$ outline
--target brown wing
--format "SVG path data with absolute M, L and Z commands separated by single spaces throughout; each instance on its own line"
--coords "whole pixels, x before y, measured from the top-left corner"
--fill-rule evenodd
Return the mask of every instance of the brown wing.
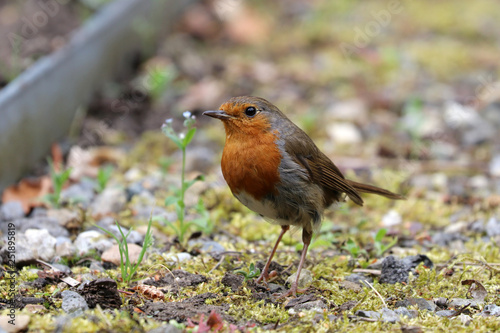
M 293 134 L 287 136 L 287 140 L 285 143 L 285 149 L 296 162 L 301 165 L 307 170 L 312 181 L 320 185 L 330 191 L 344 193 L 358 205 L 363 205 L 363 201 L 359 194 L 356 190 L 344 176 L 341 172 L 328 157 L 321 152 L 307 134 L 294 125 L 294 128 L 288 130 L 293 130 Z

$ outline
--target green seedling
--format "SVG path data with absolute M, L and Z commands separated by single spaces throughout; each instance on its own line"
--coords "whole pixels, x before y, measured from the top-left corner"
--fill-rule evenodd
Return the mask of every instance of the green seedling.
M 365 250 L 360 248 L 360 247 L 355 241 L 350 238 L 342 248 L 343 249 L 350 253 L 350 254 L 354 259 L 359 257 L 361 255 L 367 255 L 366 251 Z
M 97 192 L 101 193 L 105 188 L 110 179 L 114 169 L 111 165 L 106 165 L 106 166 L 99 168 L 97 176 Z
M 111 232 L 101 227 L 96 225 L 100 229 L 115 239 L 119 247 L 120 257 L 120 268 L 123 281 L 127 283 L 130 283 L 137 270 L 143 259 L 146 252 L 153 244 L 153 238 L 151 230 L 152 218 L 150 218 L 148 223 L 148 227 L 144 239 L 142 249 L 137 260 L 137 261 L 134 265 L 130 259 L 127 240 L 132 228 L 125 235 L 117 221 L 116 224 L 121 235 L 121 240 Z
M 188 111 L 183 113 L 184 119 L 184 126 L 187 131 L 179 134 L 175 132 L 172 126 L 172 119 L 169 119 L 163 124 L 162 129 L 163 133 L 174 142 L 179 149 L 181 149 L 182 155 L 181 182 L 180 188 L 172 190 L 175 193 L 164 201 L 166 206 L 174 205 L 177 215 L 177 223 L 167 222 L 169 227 L 173 229 L 178 238 L 180 243 L 183 244 L 186 240 L 186 234 L 192 225 L 196 225 L 199 227 L 204 222 L 206 226 L 206 221 L 196 220 L 189 222 L 185 221 L 186 210 L 185 199 L 185 193 L 195 182 L 204 180 L 204 176 L 199 176 L 194 179 L 189 181 L 185 179 L 186 155 L 186 148 L 192 140 L 196 132 L 196 128 L 194 127 L 195 117 Z
M 379 257 L 383 255 L 383 254 L 397 243 L 398 239 L 397 237 L 392 238 L 388 244 L 383 244 L 383 239 L 387 233 L 387 229 L 383 228 L 377 232 L 377 233 L 374 238 L 374 246 L 375 252 L 378 258 Z
M 69 179 L 71 171 L 71 167 L 63 171 L 61 166 L 61 171 L 57 171 L 51 158 L 48 158 L 48 162 L 50 169 L 50 174 L 52 182 L 53 192 L 47 195 L 45 199 L 51 205 L 56 208 L 60 208 L 61 194 L 62 190 L 65 184 Z
M 247 272 L 243 270 L 236 271 L 236 274 L 240 274 L 244 276 L 244 280 L 245 282 L 251 279 L 255 278 L 259 276 L 261 272 L 259 268 L 255 267 L 254 263 L 251 263 Z
M 159 100 L 162 95 L 167 89 L 167 87 L 171 84 L 177 74 L 173 68 L 168 66 L 164 67 L 158 66 L 160 67 L 155 67 L 148 70 L 146 79 L 147 81 L 147 86 L 150 94 L 154 100 Z

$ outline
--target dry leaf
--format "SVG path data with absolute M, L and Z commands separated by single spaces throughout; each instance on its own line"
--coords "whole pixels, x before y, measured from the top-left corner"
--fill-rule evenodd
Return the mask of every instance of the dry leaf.
M 475 280 L 464 280 L 463 282 L 462 280 L 462 285 L 468 285 L 470 286 L 468 290 L 466 295 L 470 296 L 473 299 L 477 301 L 484 301 L 487 295 L 487 292 L 485 288 L 479 281 Z
M 17 184 L 6 188 L 2 195 L 2 202 L 17 201 L 21 202 L 25 215 L 34 207 L 43 206 L 43 203 L 39 200 L 44 196 L 50 193 L 51 185 L 51 180 L 47 175 L 39 178 L 29 178 L 23 179 Z

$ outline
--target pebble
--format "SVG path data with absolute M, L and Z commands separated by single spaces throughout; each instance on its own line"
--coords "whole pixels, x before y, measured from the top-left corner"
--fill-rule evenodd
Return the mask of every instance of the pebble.
M 394 210 L 390 210 L 389 212 L 382 217 L 382 224 L 386 227 L 392 227 L 401 224 L 402 220 L 402 218 L 400 214 L 396 211 Z
M 120 266 L 121 258 L 118 244 L 113 246 L 103 252 L 101 257 L 102 261 L 110 262 L 117 266 Z M 128 251 L 130 263 L 133 264 L 137 263 L 137 261 L 142 250 L 142 247 L 132 243 L 128 243 Z
M 74 228 L 80 226 L 82 222 L 81 215 L 77 212 L 72 210 L 66 209 L 51 209 L 47 211 L 47 216 L 52 219 L 57 220 L 60 225 L 66 228 Z
M 373 283 L 373 278 L 369 277 L 359 274 L 353 273 L 346 277 L 345 276 L 345 280 L 353 282 L 358 284 L 362 286 L 365 286 L 362 281 L 366 281 L 370 283 Z
M 88 305 L 84 298 L 79 294 L 73 291 L 68 290 L 64 290 L 61 294 L 62 294 L 62 303 L 61 308 L 67 313 L 75 315 L 73 316 L 78 316 L 83 314 L 83 311 L 88 310 Z
M 51 265 L 60 271 L 61 271 L 67 274 L 71 274 L 72 273 L 71 269 L 67 266 L 62 264 L 54 263 Z
M 43 216 L 36 216 L 29 218 L 23 218 L 11 221 L 16 225 L 16 233 L 22 233 L 29 229 L 36 229 L 45 230 L 49 232 L 53 237 L 65 236 L 69 236 L 69 231 L 60 225 L 58 221 L 54 219 Z M 0 223 L 0 230 L 5 234 L 7 233 L 8 223 Z
M 185 252 L 181 252 L 179 253 L 169 253 L 164 256 L 165 259 L 167 264 L 172 265 L 174 265 L 191 259 L 192 257 L 189 253 Z
M 394 310 L 395 314 L 396 312 L 399 316 L 403 317 L 404 316 L 410 318 L 410 319 L 415 318 L 418 316 L 418 311 L 416 310 L 410 310 L 405 307 L 399 307 Z
M 298 288 L 305 288 L 309 286 L 313 281 L 312 273 L 308 270 L 304 268 L 301 272 L 298 282 Z M 286 281 L 287 283 L 291 284 L 296 281 L 297 273 L 296 271 L 295 273 L 288 277 Z
M 100 232 L 93 230 L 80 233 L 74 242 L 74 246 L 76 247 L 76 250 L 79 255 L 83 255 L 89 252 L 90 250 L 95 249 L 102 252 L 114 245 L 113 242 Z
M 465 306 L 469 304 L 469 307 L 474 308 L 480 308 L 480 304 L 481 305 L 485 303 L 483 301 L 479 301 L 472 299 L 457 298 L 453 298 L 448 301 L 448 306 L 456 308 Z
M 400 320 L 400 318 L 398 314 L 393 310 L 384 307 L 381 311 L 382 311 L 381 317 L 382 321 L 392 323 L 399 322 Z
M 72 242 L 70 238 L 61 236 L 56 238 L 55 253 L 56 251 L 55 255 L 59 257 L 68 257 L 74 255 L 76 249 Z
M 357 144 L 361 142 L 363 138 L 360 131 L 353 123 L 345 122 L 336 122 L 338 123 L 333 123 L 327 127 L 327 133 L 331 140 L 336 144 L 342 145 L 343 144 Z
M 363 291 L 362 290 L 362 286 L 359 284 L 358 283 L 346 280 L 342 281 L 339 284 L 340 287 L 343 288 L 357 292 Z
M 30 322 L 30 316 L 28 315 L 20 314 L 16 314 L 15 317 L 15 326 L 8 322 L 12 320 L 11 316 L 5 315 L 0 316 L 0 327 L 2 331 L 10 333 L 23 332 L 27 330 Z
M 495 177 L 500 177 L 500 155 L 497 155 L 493 157 L 490 162 L 489 167 L 490 174 Z
M 457 320 L 457 319 L 461 321 L 462 325 L 467 326 L 469 326 L 472 321 L 472 319 L 469 315 L 462 313 L 453 319 Z
M 456 313 L 455 312 L 454 310 L 441 310 L 436 312 L 435 311 L 435 315 L 439 316 L 440 317 L 448 317 Z
M 484 306 L 483 311 L 479 314 L 482 316 L 492 316 L 499 317 L 500 315 L 500 306 L 498 306 L 495 304 L 489 304 Z
M 1 205 L 0 210 L 0 220 L 7 221 L 18 219 L 24 217 L 24 213 L 22 205 L 20 201 L 8 201 Z
M 392 256 L 388 256 L 383 260 L 382 265 L 382 270 L 380 279 L 380 283 L 387 283 L 391 284 L 400 283 L 405 282 L 403 283 L 408 283 L 409 273 L 411 269 L 409 263 L 403 261 L 396 258 Z
M 491 217 L 488 221 L 486 225 L 486 231 L 488 236 L 490 237 L 494 237 L 500 235 L 500 220 L 494 217 Z
M 311 310 L 316 312 L 323 313 L 323 309 L 324 310 L 328 308 L 324 301 L 320 300 L 315 300 L 317 301 L 312 301 L 300 304 L 299 304 L 294 307 L 295 311 Z
M 220 253 L 226 251 L 226 249 L 222 245 L 217 242 L 210 240 L 198 239 L 194 239 L 189 241 L 188 242 L 188 246 L 198 248 L 200 252 L 205 253 Z
M 415 298 L 411 297 L 413 298 L 407 298 L 407 299 L 396 302 L 395 306 L 398 307 L 404 307 L 406 308 L 413 305 L 417 305 L 420 310 L 427 310 L 433 312 L 434 312 L 437 306 L 431 301 L 429 301 L 423 298 Z
M 89 186 L 84 180 L 80 181 L 82 182 L 71 185 L 65 189 L 61 190 L 61 198 L 63 202 L 76 203 L 80 204 L 84 208 L 88 208 L 90 204 L 95 196 L 94 187 L 96 186 L 94 182 Z
M 355 315 L 361 317 L 375 319 L 379 320 L 381 316 L 380 313 L 373 311 L 361 310 L 359 310 L 355 312 Z
M 91 210 L 94 217 L 98 217 L 113 214 L 117 214 L 124 208 L 127 201 L 127 198 L 124 190 L 119 188 L 112 188 L 107 188 L 94 199 L 89 208 Z
M 18 234 L 16 246 L 16 262 L 26 262 L 38 259 L 46 261 L 51 261 L 55 254 L 56 239 L 49 234 L 47 230 L 29 229 L 23 234 Z

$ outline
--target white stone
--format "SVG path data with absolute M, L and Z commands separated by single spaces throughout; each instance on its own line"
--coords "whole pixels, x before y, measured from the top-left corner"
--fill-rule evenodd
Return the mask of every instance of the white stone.
M 332 124 L 328 126 L 327 131 L 328 135 L 335 144 L 354 144 L 362 142 L 362 137 L 361 133 L 357 127 L 353 123 L 345 122 L 338 122 Z
M 389 212 L 385 214 L 382 218 L 382 224 L 386 227 L 390 227 L 395 226 L 401 224 L 402 220 L 402 218 L 400 214 L 396 211 L 394 210 L 390 210 Z
M 25 231 L 25 237 L 32 250 L 35 257 L 45 261 L 49 261 L 53 258 L 55 254 L 55 250 L 56 240 L 47 230 L 41 229 L 29 229 Z
M 309 286 L 312 282 L 313 280 L 312 273 L 308 270 L 306 269 L 302 269 L 298 282 L 298 288 L 305 288 Z M 297 273 L 296 271 L 295 273 L 288 277 L 287 282 L 286 280 L 287 283 L 291 284 L 296 281 Z

